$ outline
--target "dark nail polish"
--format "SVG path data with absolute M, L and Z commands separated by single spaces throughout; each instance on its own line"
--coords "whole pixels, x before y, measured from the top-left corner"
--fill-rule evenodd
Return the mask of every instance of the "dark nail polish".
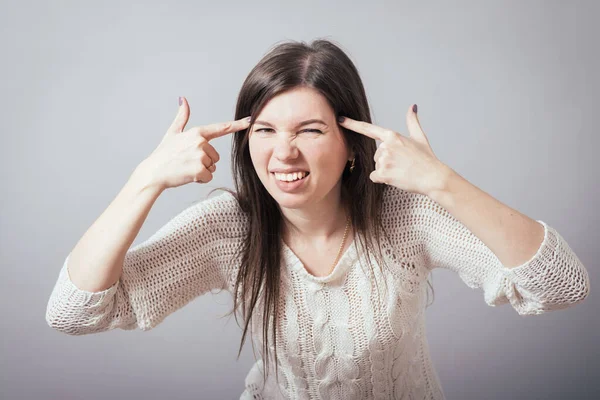
M 339 115 L 338 119 L 337 119 L 339 123 L 340 123 L 344 122 L 345 118 L 346 117 L 340 116 Z
M 413 107 L 413 112 L 416 113 L 417 113 L 417 108 L 418 110 L 417 104 L 414 104 Z

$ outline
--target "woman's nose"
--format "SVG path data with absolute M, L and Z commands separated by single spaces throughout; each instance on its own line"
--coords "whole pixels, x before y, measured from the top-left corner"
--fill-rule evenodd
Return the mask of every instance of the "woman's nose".
M 298 154 L 298 150 L 296 146 L 293 142 L 295 138 L 286 137 L 278 139 L 273 152 L 275 157 L 281 160 L 292 159 L 297 158 Z

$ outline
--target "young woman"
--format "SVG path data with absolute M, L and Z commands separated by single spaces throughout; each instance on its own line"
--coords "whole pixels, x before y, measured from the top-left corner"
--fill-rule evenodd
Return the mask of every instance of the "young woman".
M 181 97 L 178 115 L 155 151 L 138 166 L 121 192 L 67 256 L 49 300 L 46 319 L 51 328 L 73 335 L 96 333 L 116 328 L 149 330 L 195 298 L 210 291 L 224 289 L 235 295 L 233 313 L 243 316 L 242 348 L 248 329 L 262 353 L 246 378 L 243 398 L 344 399 L 390 398 L 439 399 L 445 398 L 428 353 L 424 318 L 428 278 L 433 267 L 451 268 L 470 287 L 482 289 L 488 305 L 510 304 L 520 315 L 533 315 L 575 305 L 590 293 L 587 271 L 558 232 L 542 221 L 533 220 L 479 190 L 436 157 L 419 123 L 416 104 L 407 110 L 408 136 L 372 124 L 364 88 L 355 66 L 337 45 L 321 39 L 310 44 L 291 42 L 278 44 L 254 67 L 241 88 L 234 121 L 184 130 L 190 114 L 188 101 Z M 209 141 L 233 132 L 232 161 L 236 192 L 227 191 L 185 209 L 143 244 L 130 248 L 154 202 L 164 190 L 193 182 L 210 183 L 220 157 Z

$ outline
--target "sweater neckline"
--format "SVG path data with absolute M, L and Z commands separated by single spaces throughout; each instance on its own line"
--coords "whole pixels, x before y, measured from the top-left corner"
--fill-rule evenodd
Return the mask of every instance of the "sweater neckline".
M 335 280 L 344 274 L 357 258 L 356 243 L 356 239 L 354 237 L 349 247 L 344 252 L 331 272 L 325 276 L 316 276 L 307 271 L 304 265 L 299 258 L 287 244 L 283 240 L 282 243 L 283 256 L 287 266 L 298 272 L 309 281 L 317 283 L 327 283 Z

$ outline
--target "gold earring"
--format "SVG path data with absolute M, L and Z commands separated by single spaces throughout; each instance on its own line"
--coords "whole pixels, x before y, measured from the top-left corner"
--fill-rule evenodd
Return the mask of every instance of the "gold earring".
M 353 158 L 352 161 L 351 165 L 349 169 L 351 173 L 352 173 L 355 167 L 355 158 Z

